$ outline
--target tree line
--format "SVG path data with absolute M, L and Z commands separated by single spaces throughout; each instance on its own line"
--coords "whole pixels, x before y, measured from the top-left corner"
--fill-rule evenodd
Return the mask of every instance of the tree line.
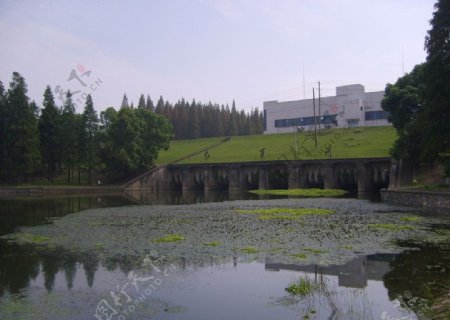
M 167 119 L 148 110 L 136 110 L 129 108 L 118 110 L 109 108 L 98 116 L 91 96 L 87 95 L 83 113 L 77 114 L 70 90 L 66 94 L 64 104 L 57 107 L 50 85 L 45 90 L 41 110 L 34 101 L 29 101 L 27 86 L 24 78 L 18 73 L 14 71 L 8 91 L 0 81 L 0 182 L 14 182 L 33 181 L 37 178 L 44 178 L 53 183 L 55 177 L 65 172 L 67 176 L 67 183 L 81 183 L 81 173 L 87 174 L 87 183 L 95 183 L 99 177 L 115 180 L 149 168 L 157 157 L 159 150 L 168 148 L 172 132 L 171 124 Z
M 43 179 L 53 182 L 57 176 L 65 172 L 67 183 L 83 183 L 82 177 L 87 176 L 87 183 L 96 183 L 97 179 L 112 181 L 128 178 L 151 167 L 157 157 L 160 150 L 168 148 L 170 139 L 191 139 L 207 137 L 253 134 L 262 133 L 262 114 L 256 109 L 248 113 L 237 111 L 234 101 L 231 108 L 210 103 L 202 104 L 194 100 L 190 103 L 182 99 L 173 105 L 160 97 L 155 106 L 150 98 L 141 95 L 138 106 L 129 105 L 125 94 L 119 111 L 111 106 L 98 115 L 91 96 L 87 96 L 83 112 L 77 113 L 70 91 L 67 92 L 62 106 L 57 106 L 51 87 L 47 86 L 43 95 L 42 108 L 29 99 L 27 85 L 24 78 L 18 73 L 14 72 L 8 90 L 0 80 L 0 182 L 13 183 Z
M 415 66 L 411 72 L 399 78 L 395 84 L 387 84 L 385 91 L 385 97 L 382 103 L 382 108 L 390 113 L 390 120 L 397 131 L 398 137 L 391 151 L 391 155 L 396 159 L 403 159 L 417 166 L 421 164 L 438 161 L 444 165 L 446 176 L 450 178 L 450 32 L 450 0 L 439 0 L 435 5 L 435 11 L 430 22 L 431 27 L 425 39 L 425 48 L 427 52 L 426 62 Z
M 137 108 L 150 110 L 169 119 L 173 126 L 175 139 L 192 139 L 214 137 L 259 134 L 263 134 L 263 113 L 256 108 L 247 113 L 243 110 L 237 111 L 234 99 L 231 108 L 227 105 L 221 105 L 210 103 L 204 104 L 195 100 L 190 103 L 182 99 L 173 104 L 164 100 L 162 96 L 158 99 L 155 105 L 148 94 L 146 98 L 141 93 Z M 133 103 L 129 104 L 128 99 L 125 93 L 120 108 L 134 108 Z

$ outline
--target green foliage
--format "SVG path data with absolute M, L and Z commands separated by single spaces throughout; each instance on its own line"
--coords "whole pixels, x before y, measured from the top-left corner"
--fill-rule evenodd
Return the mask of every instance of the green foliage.
M 381 104 L 383 109 L 389 112 L 389 119 L 397 130 L 398 138 L 390 152 L 395 159 L 402 159 L 417 163 L 419 162 L 422 148 L 423 131 L 424 123 L 423 116 L 424 104 L 423 100 L 424 82 L 424 74 L 425 64 L 419 64 L 410 73 L 400 77 L 394 85 L 388 84 L 385 90 L 385 96 Z
M 68 177 L 67 183 L 71 183 L 73 174 L 73 170 L 74 166 L 77 162 L 78 157 L 79 139 L 79 124 L 75 112 L 75 107 L 72 100 L 72 95 L 68 90 L 66 97 L 61 116 L 62 129 L 61 135 L 62 141 L 61 145 L 62 149 L 62 159 L 64 164 L 67 169 Z
M 160 243 L 164 243 L 182 241 L 186 239 L 181 235 L 177 234 L 168 234 L 168 235 L 155 239 L 154 238 L 154 242 Z
M 33 173 L 36 169 L 40 160 L 39 145 L 39 136 L 37 130 L 37 120 L 35 116 L 35 105 L 29 103 L 29 99 L 27 95 L 27 86 L 23 77 L 18 73 L 14 71 L 9 89 L 5 95 L 3 84 L 0 89 L 0 104 L 2 141 L 1 164 L 0 177 L 6 180 L 23 181 L 29 173 Z
M 97 158 L 98 154 L 98 150 L 97 135 L 98 131 L 99 121 L 97 114 L 95 110 L 91 95 L 89 94 L 86 99 L 85 107 L 82 118 L 82 126 L 81 141 L 80 141 L 83 146 L 84 151 L 82 155 L 82 159 L 86 161 L 88 166 L 88 180 L 91 185 L 92 183 L 92 168 Z
M 313 283 L 312 280 L 307 277 L 302 277 L 297 281 L 290 284 L 285 290 L 289 293 L 293 295 L 307 296 L 308 295 L 312 294 L 315 290 L 319 288 L 319 286 Z
M 153 163 L 157 156 L 160 149 L 167 149 L 171 133 L 171 127 L 166 119 L 146 109 L 139 109 L 123 108 L 116 114 L 111 110 L 108 111 L 108 124 L 104 129 L 104 147 L 101 154 L 107 174 L 115 178 L 121 178 L 133 172 L 141 170 L 148 169 Z
M 336 197 L 344 195 L 348 192 L 340 189 L 326 189 L 311 188 L 307 189 L 297 189 L 275 190 L 252 190 L 248 192 L 261 195 L 270 195 L 291 196 L 314 197 Z
M 221 245 L 223 244 L 219 241 L 213 241 L 211 242 L 206 243 L 203 245 L 211 247 L 216 247 Z
M 259 252 L 259 250 L 257 248 L 250 246 L 242 248 L 239 250 L 244 253 L 250 254 L 254 254 Z
M 61 142 L 60 136 L 62 131 L 60 113 L 55 103 L 53 94 L 49 85 L 47 86 L 44 93 L 43 108 L 41 116 L 39 120 L 39 126 L 40 142 L 42 158 L 47 167 L 47 176 L 49 181 L 53 181 L 55 175 L 57 166 L 60 162 L 62 157 Z
M 214 137 L 227 136 L 233 136 L 253 134 L 262 134 L 263 114 L 257 108 L 248 113 L 238 111 L 234 102 L 231 109 L 227 106 L 210 103 L 206 104 L 202 104 L 193 100 L 191 104 L 182 99 L 172 105 L 160 97 L 156 106 L 155 113 L 165 116 L 173 124 L 175 139 L 190 139 Z
M 259 215 L 259 220 L 295 220 L 302 216 L 307 215 L 326 215 L 335 213 L 335 211 L 330 209 L 310 208 L 277 208 L 263 209 L 257 208 L 259 209 L 236 209 L 235 211 L 240 214 L 254 214 Z
M 425 85 L 425 105 L 426 103 L 425 116 L 427 125 L 423 133 L 425 143 L 423 147 L 423 157 L 427 159 L 436 159 L 440 157 L 440 154 L 450 154 L 450 148 L 450 74 L 450 2 L 447 0 L 438 0 L 435 6 L 435 10 L 432 20 L 430 21 L 431 27 L 426 38 L 425 45 L 428 54 L 427 59 L 427 66 L 424 73 Z M 448 175 L 450 173 L 450 160 L 444 161 Z

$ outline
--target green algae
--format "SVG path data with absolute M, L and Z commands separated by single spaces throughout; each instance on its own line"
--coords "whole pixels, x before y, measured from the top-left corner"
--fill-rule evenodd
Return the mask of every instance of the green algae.
M 273 190 L 252 190 L 248 192 L 260 195 L 291 196 L 314 197 L 337 197 L 342 196 L 348 193 L 347 191 L 339 189 L 327 189 L 311 188 L 306 189 L 295 189 Z
M 303 249 L 303 250 L 314 254 L 320 254 L 329 252 L 326 250 L 314 248 L 306 247 L 304 248 Z
M 400 220 L 406 222 L 419 222 L 421 219 L 421 217 L 415 216 L 403 216 L 405 217 L 401 217 Z
M 301 260 L 305 260 L 307 257 L 308 256 L 304 253 L 298 253 L 290 255 L 296 258 Z
M 154 242 L 161 243 L 165 243 L 181 241 L 186 240 L 184 239 L 186 238 L 179 234 L 169 234 L 164 236 L 153 240 Z
M 22 232 L 24 233 L 18 233 L 16 236 L 16 241 L 19 243 L 39 244 L 43 244 L 48 242 L 50 239 L 50 237 L 39 235 L 35 235 L 37 234 Z
M 235 209 L 236 212 L 240 214 L 253 214 L 260 215 L 259 219 L 264 220 L 281 219 L 294 220 L 301 216 L 310 215 L 326 215 L 335 213 L 335 210 L 316 208 L 290 208 L 278 207 L 276 208 L 272 208 L 240 209 Z
M 244 253 L 251 254 L 258 253 L 260 250 L 254 247 L 250 246 L 242 248 L 239 250 Z

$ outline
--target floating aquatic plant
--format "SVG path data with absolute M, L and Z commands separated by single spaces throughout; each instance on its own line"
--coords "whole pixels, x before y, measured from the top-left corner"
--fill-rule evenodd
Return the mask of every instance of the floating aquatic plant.
M 240 249 L 241 252 L 248 253 L 250 254 L 259 252 L 259 250 L 257 248 L 249 246 L 250 247 L 245 247 Z
M 169 234 L 160 238 L 155 239 L 154 242 L 163 243 L 171 242 L 175 242 L 185 240 L 185 239 L 182 235 L 176 234 Z
M 315 197 L 337 197 L 342 196 L 348 193 L 347 191 L 339 189 L 327 189 L 310 188 L 306 189 L 295 189 L 273 190 L 252 190 L 248 192 L 260 195 L 268 195 L 289 196 Z
M 265 209 L 261 208 L 251 209 L 236 209 L 235 212 L 242 214 L 257 214 L 265 217 L 264 219 L 271 219 L 268 217 L 272 216 L 277 218 L 292 219 L 296 216 L 311 215 L 323 215 L 332 214 L 336 212 L 330 209 L 310 208 L 288 208 L 278 207 L 276 208 L 271 208 Z
M 307 277 L 303 277 L 299 279 L 299 280 L 292 283 L 286 288 L 284 289 L 289 293 L 295 295 L 307 296 L 308 295 L 312 294 L 319 286 L 313 283 L 312 280 Z
M 413 216 L 405 216 L 400 218 L 401 221 L 410 222 L 417 222 L 421 220 L 421 217 Z

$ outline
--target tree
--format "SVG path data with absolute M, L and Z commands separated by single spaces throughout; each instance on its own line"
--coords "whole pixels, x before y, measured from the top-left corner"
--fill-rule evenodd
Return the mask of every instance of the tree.
M 75 113 L 75 108 L 70 91 L 67 91 L 66 97 L 62 111 L 61 119 L 62 127 L 63 129 L 61 133 L 62 141 L 62 148 L 63 162 L 67 171 L 68 183 L 70 184 L 73 179 L 73 169 L 75 164 L 77 160 L 77 150 L 79 146 L 79 142 L 78 127 L 77 121 Z
M 167 149 L 171 133 L 171 126 L 167 119 L 146 109 L 121 109 L 117 114 L 106 132 L 105 143 L 105 148 L 102 149 L 102 158 L 105 165 L 105 170 L 108 175 L 115 179 L 122 178 L 134 172 L 141 170 L 148 169 L 153 163 L 157 156 L 160 149 Z
M 158 101 L 155 109 L 155 113 L 159 114 L 163 114 L 164 110 L 165 103 L 163 98 L 161 95 Z
M 47 167 L 47 177 L 48 181 L 53 182 L 55 176 L 57 165 L 61 159 L 60 132 L 61 134 L 60 117 L 59 111 L 55 103 L 53 94 L 49 85 L 47 86 L 44 93 L 43 108 L 41 116 L 39 120 L 39 127 L 40 147 L 43 161 L 44 161 Z
M 197 107 L 196 103 L 194 98 L 191 104 L 189 110 L 189 125 L 190 129 L 189 134 L 189 138 L 194 139 L 200 138 L 200 125 Z
M 126 94 L 124 94 L 123 99 L 121 104 L 121 108 L 129 108 L 128 98 L 127 98 Z
M 2 179 L 5 173 L 5 171 L 4 173 L 5 168 L 6 144 L 6 119 L 7 121 L 6 114 L 7 116 L 6 109 L 6 100 L 4 88 L 3 84 L 0 80 L 0 180 Z
M 139 100 L 138 105 L 138 109 L 142 109 L 146 108 L 146 103 L 145 99 L 144 94 L 141 94 Z
M 99 120 L 96 112 L 94 106 L 90 93 L 87 97 L 83 114 L 83 130 L 84 136 L 83 143 L 85 146 L 87 160 L 88 170 L 88 182 L 92 185 L 92 169 L 96 156 L 97 147 L 96 142 L 96 137 L 98 130 L 98 126 Z
M 153 102 L 150 97 L 151 96 L 147 95 L 146 104 L 146 108 L 151 111 L 154 111 L 155 108 L 154 107 Z
M 432 20 L 430 21 L 431 27 L 425 40 L 425 47 L 427 51 L 427 65 L 424 76 L 425 84 L 425 116 L 427 123 L 424 133 L 424 137 L 428 143 L 424 145 L 423 154 L 424 158 L 432 159 L 441 158 L 446 164 L 447 176 L 450 176 L 450 1 L 446 0 L 438 0 L 435 6 L 435 10 Z
M 239 126 L 238 115 L 235 104 L 235 102 L 233 99 L 231 112 L 229 120 L 229 135 L 232 136 L 237 136 L 239 133 Z
M 3 101 L 3 113 L 2 115 L 4 135 L 3 148 L 4 155 L 2 163 L 3 167 L 3 173 L 15 180 L 22 181 L 28 174 L 33 172 L 40 158 L 39 149 L 39 136 L 37 130 L 37 122 L 29 103 L 29 99 L 27 95 L 27 86 L 23 77 L 18 73 L 14 71 L 9 89 L 6 95 L 6 100 Z
M 418 164 L 421 160 L 421 156 L 423 147 L 422 141 L 423 137 L 422 133 L 424 126 L 423 116 L 424 106 L 423 96 L 424 86 L 424 74 L 425 64 L 419 64 L 411 72 L 398 79 L 394 85 L 388 84 L 385 90 L 385 96 L 381 103 L 383 110 L 389 112 L 388 120 L 393 124 L 397 131 L 398 137 L 391 151 L 391 155 L 396 159 L 402 159 L 410 161 L 414 164 Z

